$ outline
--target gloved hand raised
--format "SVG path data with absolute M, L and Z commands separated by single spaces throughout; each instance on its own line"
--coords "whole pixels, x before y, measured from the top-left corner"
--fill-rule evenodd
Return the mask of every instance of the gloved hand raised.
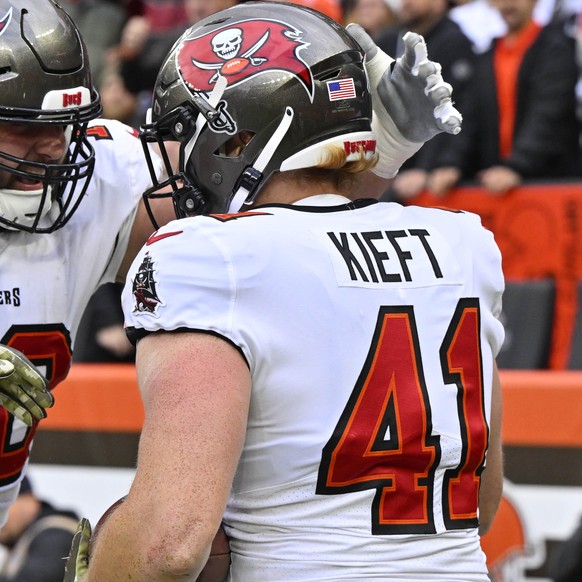
M 374 114 L 372 128 L 376 134 L 378 151 L 380 155 L 379 163 L 372 171 L 383 178 L 393 178 L 403 163 L 418 151 L 425 142 L 441 132 L 456 134 L 461 130 L 462 116 L 452 103 L 452 87 L 443 80 L 439 63 L 428 60 L 426 44 L 422 36 L 409 31 L 404 37 L 405 52 L 396 61 L 381 50 L 359 24 L 349 24 L 346 29 L 365 51 L 365 65 L 370 81 Z
M 45 409 L 54 405 L 54 399 L 48 388 L 48 382 L 33 364 L 19 351 L 0 343 L 0 404 L 16 417 L 28 426 L 32 425 L 33 419 L 40 420 L 46 417 Z

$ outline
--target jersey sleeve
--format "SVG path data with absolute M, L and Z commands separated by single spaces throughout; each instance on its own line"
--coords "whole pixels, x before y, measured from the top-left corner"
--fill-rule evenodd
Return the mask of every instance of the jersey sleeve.
M 212 234 L 212 229 L 204 229 L 204 222 L 213 219 L 203 217 L 173 221 L 153 234 L 135 259 L 130 269 L 122 296 L 126 329 L 130 338 L 134 343 L 141 337 L 149 333 L 161 331 L 203 331 L 219 335 L 234 344 L 248 356 L 248 352 L 241 334 L 234 325 L 237 297 L 239 292 L 234 265 L 228 252 Z

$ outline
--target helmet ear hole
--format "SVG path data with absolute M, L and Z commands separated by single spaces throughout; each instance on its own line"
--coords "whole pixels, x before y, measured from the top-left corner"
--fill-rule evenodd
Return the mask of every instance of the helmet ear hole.
M 256 133 L 249 131 L 241 131 L 227 140 L 215 151 L 214 155 L 218 156 L 231 158 L 240 157 L 243 153 L 244 149 L 249 145 Z

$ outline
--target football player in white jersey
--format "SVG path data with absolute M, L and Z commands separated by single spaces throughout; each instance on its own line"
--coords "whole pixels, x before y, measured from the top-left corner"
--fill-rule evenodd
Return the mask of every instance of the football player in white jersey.
M 17 417 L 0 408 L 0 524 L 4 521 L 8 505 L 16 497 L 38 421 L 45 416 L 43 408 L 52 404 L 52 397 L 45 387 L 52 389 L 69 373 L 75 334 L 88 300 L 100 284 L 124 277 L 129 263 L 153 229 L 140 197 L 151 182 L 141 143 L 135 130 L 118 122 L 98 119 L 101 109 L 99 97 L 92 84 L 86 49 L 72 20 L 51 0 L 0 0 L 0 345 L 0 402 Z M 161 172 L 162 164 L 154 159 L 152 169 Z M 172 204 L 168 204 L 168 216 L 173 214 Z
M 372 96 L 377 119 L 402 96 L 390 90 L 391 82 L 427 66 L 425 43 L 408 36 L 406 54 L 391 73 L 384 68 L 388 58 L 356 28 L 359 44 L 338 24 L 295 5 L 251 2 L 218 13 L 187 30 L 165 62 L 158 78 L 146 140 L 178 139 L 181 143 L 181 169 L 174 194 L 178 218 L 151 236 L 130 269 L 123 296 L 128 333 L 137 343 L 137 370 L 146 412 L 135 479 L 126 498 L 100 527 L 87 565 L 88 522 L 81 523 L 68 564 L 68 580 L 196 580 L 210 552 L 211 542 L 222 519 L 231 544 L 231 582 L 274 582 L 368 580 L 485 582 L 489 579 L 478 533 L 489 526 L 501 495 L 500 391 L 494 359 L 504 338 L 499 316 L 503 283 L 500 252 L 476 215 L 376 202 L 377 192 L 362 193 L 359 177 L 376 163 L 376 137 L 380 146 L 379 176 L 394 175 L 386 159 L 391 147 L 382 128 L 373 134 Z M 406 99 L 399 112 L 415 121 L 418 102 Z M 433 62 L 434 87 L 443 81 Z M 367 75 L 360 46 L 366 47 Z

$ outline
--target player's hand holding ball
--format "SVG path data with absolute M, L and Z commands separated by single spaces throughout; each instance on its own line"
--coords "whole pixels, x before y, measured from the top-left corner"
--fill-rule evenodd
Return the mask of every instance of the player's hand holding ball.
M 111 514 L 125 500 L 124 496 L 111 505 L 100 518 L 93 532 L 88 519 L 82 518 L 79 523 L 73 539 L 69 555 L 66 564 L 63 582 L 82 582 L 87 575 L 91 554 L 91 546 L 95 541 L 100 529 Z M 209 558 L 205 566 L 198 577 L 196 582 L 224 582 L 228 574 L 230 566 L 230 551 L 229 542 L 222 525 L 218 531 L 213 541 Z

